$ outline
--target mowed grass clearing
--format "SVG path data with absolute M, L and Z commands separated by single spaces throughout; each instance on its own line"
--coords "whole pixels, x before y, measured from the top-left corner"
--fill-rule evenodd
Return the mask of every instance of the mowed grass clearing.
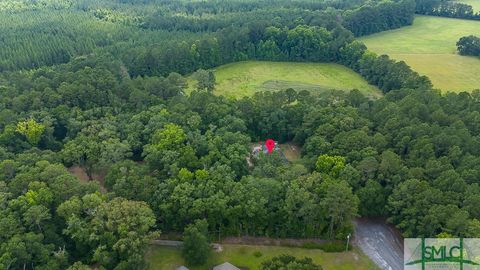
M 280 149 L 281 149 L 285 156 L 290 162 L 294 162 L 299 160 L 301 157 L 301 147 L 292 143 L 286 143 L 284 144 L 279 144 Z
M 265 260 L 283 254 L 289 254 L 300 258 L 305 257 L 311 257 L 315 263 L 319 264 L 326 270 L 373 270 L 378 269 L 371 260 L 362 253 L 356 249 L 348 252 L 336 253 L 326 253 L 320 250 L 288 247 L 266 246 L 227 245 L 222 245 L 223 251 L 219 253 L 213 252 L 211 257 L 205 265 L 197 267 L 188 267 L 192 270 L 208 270 L 217 265 L 228 261 L 238 267 L 247 267 L 251 270 L 255 270 L 260 269 L 261 263 Z M 146 255 L 146 259 L 150 270 L 173 270 L 177 267 L 185 264 L 179 248 L 152 246 Z M 257 251 L 262 254 L 259 258 L 253 254 Z
M 368 84 L 361 76 L 345 66 L 331 63 L 310 63 L 288 62 L 247 61 L 228 64 L 218 67 L 214 69 L 216 77 L 216 87 L 214 92 L 217 94 L 237 98 L 247 96 L 251 96 L 258 91 L 271 91 L 282 90 L 292 88 L 298 91 L 303 90 L 308 90 L 314 93 L 320 93 L 332 90 L 343 90 L 348 91 L 353 89 L 357 89 L 367 96 L 372 97 L 377 97 L 381 96 L 380 90 L 376 87 Z M 195 88 L 195 81 L 192 79 L 189 80 L 190 89 Z
M 480 21 L 465 20 L 428 16 L 417 16 L 412 26 L 409 26 L 398 29 L 382 32 L 361 38 L 360 40 L 365 43 L 369 50 L 376 52 L 378 54 L 387 54 L 392 58 L 398 60 L 403 60 L 416 71 L 423 75 L 427 75 L 432 81 L 434 87 L 446 91 L 452 91 L 456 92 L 480 89 L 480 58 L 476 57 L 461 56 L 457 54 L 456 47 L 456 43 L 460 37 L 468 35 L 476 35 L 480 36 Z

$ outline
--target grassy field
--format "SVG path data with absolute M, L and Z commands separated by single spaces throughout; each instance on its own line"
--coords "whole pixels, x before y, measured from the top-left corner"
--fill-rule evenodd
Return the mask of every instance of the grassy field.
M 381 95 L 379 90 L 374 86 L 370 85 L 358 74 L 348 68 L 341 65 L 328 63 L 303 63 L 281 62 L 247 61 L 228 64 L 215 68 L 216 81 L 217 81 L 215 92 L 220 95 L 235 97 L 240 97 L 253 95 L 257 91 L 266 91 L 293 88 L 297 90 L 309 90 L 313 92 L 324 92 L 332 89 L 341 90 L 346 90 L 357 89 L 366 95 L 372 97 L 377 97 Z M 193 79 L 189 80 L 190 88 L 193 88 L 195 83 Z
M 371 270 L 378 269 L 366 256 L 359 251 L 355 250 L 345 253 L 326 253 L 320 250 L 284 247 L 260 246 L 223 245 L 224 250 L 219 253 L 213 253 L 206 265 L 199 267 L 191 267 L 190 270 L 207 270 L 214 266 L 228 261 L 238 267 L 247 267 L 251 270 L 260 269 L 261 262 L 269 258 L 283 254 L 288 254 L 299 257 L 311 257 L 316 263 L 321 265 L 326 270 Z M 184 264 L 184 260 L 182 259 L 180 250 L 177 248 L 152 246 L 146 256 L 148 262 L 151 270 L 173 270 L 177 267 Z M 259 257 L 253 256 L 256 251 L 262 252 L 262 256 Z
M 387 54 L 394 59 L 403 60 L 415 70 L 423 75 L 427 75 L 432 81 L 435 87 L 447 91 L 470 91 L 474 89 L 480 89 L 480 58 L 463 56 L 458 55 L 456 51 L 456 43 L 460 37 L 468 35 L 480 35 L 480 21 L 463 20 L 437 17 L 423 16 L 417 16 L 413 25 L 360 38 L 367 46 L 371 50 L 379 54 Z
M 286 143 L 284 144 L 279 144 L 279 146 L 282 151 L 285 155 L 287 159 L 291 162 L 293 162 L 299 160 L 301 157 L 301 148 L 297 145 L 290 143 Z

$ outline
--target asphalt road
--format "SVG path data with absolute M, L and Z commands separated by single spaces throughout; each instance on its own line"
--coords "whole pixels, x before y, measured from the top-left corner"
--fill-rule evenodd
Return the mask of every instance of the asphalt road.
M 378 219 L 370 219 L 360 218 L 355 220 L 355 236 L 354 241 L 358 247 L 378 265 L 381 269 L 390 270 L 403 270 L 403 239 L 398 231 L 392 226 L 387 224 L 384 220 Z

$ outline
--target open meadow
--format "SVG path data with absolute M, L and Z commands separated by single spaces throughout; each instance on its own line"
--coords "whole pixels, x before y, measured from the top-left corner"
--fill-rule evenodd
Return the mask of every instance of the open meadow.
M 282 89 L 293 88 L 298 91 L 301 90 L 307 90 L 320 93 L 331 90 L 347 90 L 357 89 L 367 96 L 372 97 L 379 97 L 381 94 L 377 87 L 370 85 L 358 74 L 346 67 L 338 64 L 328 63 L 310 63 L 288 62 L 246 61 L 224 65 L 214 69 L 216 77 L 216 84 L 215 93 L 221 95 L 237 97 L 250 96 L 259 91 L 284 90 Z M 190 88 L 194 87 L 194 81 L 190 79 Z
M 258 246 L 234 245 L 222 245 L 223 251 L 219 253 L 213 252 L 206 264 L 198 267 L 188 267 L 192 270 L 206 270 L 210 269 L 214 266 L 228 261 L 238 267 L 246 267 L 250 270 L 255 270 L 260 269 L 261 262 L 267 259 L 284 254 L 292 255 L 301 258 L 306 256 L 312 258 L 314 262 L 321 265 L 324 270 L 372 270 L 379 269 L 360 251 L 354 248 L 352 251 L 339 253 L 326 253 L 317 249 L 308 249 L 288 247 Z M 146 256 L 150 270 L 173 270 L 177 267 L 184 264 L 180 249 L 172 247 L 165 247 L 151 246 Z M 257 257 L 260 253 L 262 255 Z
M 392 58 L 398 60 L 403 60 L 416 71 L 423 75 L 427 75 L 432 80 L 434 87 L 446 91 L 470 91 L 474 89 L 480 89 L 480 58 L 458 55 L 456 51 L 456 43 L 460 37 L 468 35 L 480 35 L 480 21 L 465 20 L 426 16 L 417 16 L 412 26 L 409 26 L 364 37 L 359 40 L 365 43 L 369 50 L 376 52 L 378 54 L 387 54 Z

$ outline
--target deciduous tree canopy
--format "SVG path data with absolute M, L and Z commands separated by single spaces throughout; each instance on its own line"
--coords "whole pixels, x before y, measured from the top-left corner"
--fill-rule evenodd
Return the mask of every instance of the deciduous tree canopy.
M 142 269 L 145 247 L 160 232 L 185 234 L 185 256 L 200 264 L 208 251 L 208 236 L 250 236 L 343 239 L 353 231 L 352 219 L 357 216 L 382 216 L 398 227 L 406 237 L 449 236 L 480 237 L 480 92 L 441 94 L 433 89 L 428 78 L 417 73 L 404 63 L 371 53 L 353 37 L 411 24 L 414 1 L 268 1 L 241 0 L 219 1 L 93 1 L 19 1 L 0 2 L 0 26 L 1 38 L 0 67 L 0 269 L 86 269 L 91 266 L 109 269 Z M 385 93 L 377 99 L 367 99 L 358 90 L 328 91 L 320 95 L 292 88 L 263 92 L 237 100 L 215 95 L 215 66 L 248 59 L 339 63 L 351 68 Z M 250 157 L 252 143 L 268 139 L 295 144 L 303 152 L 299 160 L 289 162 L 277 152 Z M 264 269 L 321 269 L 309 260 L 282 256 L 264 264 Z M 461 51 L 470 52 L 476 40 L 470 37 L 460 42 Z M 195 77 L 198 89 L 187 89 L 187 81 Z M 417 4 L 417 11 L 430 9 Z

